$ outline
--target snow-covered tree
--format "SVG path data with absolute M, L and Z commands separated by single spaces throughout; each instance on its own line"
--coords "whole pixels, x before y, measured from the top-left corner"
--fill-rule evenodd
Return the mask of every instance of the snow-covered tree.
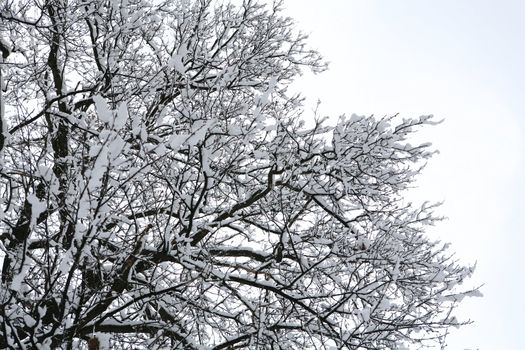
M 412 206 L 402 198 L 432 152 L 427 144 L 409 145 L 408 138 L 417 127 L 433 123 L 431 116 L 414 119 L 360 117 L 340 118 L 335 126 L 316 116 L 306 124 L 299 97 L 287 93 L 287 87 L 304 68 L 319 72 L 326 68 L 320 56 L 305 45 L 306 36 L 295 32 L 292 21 L 282 15 L 280 2 L 267 6 L 248 0 L 237 6 L 208 0 L 3 0 L 0 10 L 3 62 L 0 168 L 1 225 L 0 348 L 16 349 L 136 349 L 396 349 L 442 341 L 449 327 L 460 325 L 451 312 L 462 297 L 478 293 L 457 288 L 473 271 L 456 263 L 446 246 L 428 238 L 424 228 L 436 222 L 432 205 Z

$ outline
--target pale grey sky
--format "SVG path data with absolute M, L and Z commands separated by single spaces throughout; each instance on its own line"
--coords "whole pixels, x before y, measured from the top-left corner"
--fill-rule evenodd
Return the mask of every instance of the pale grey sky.
M 525 145 L 523 136 L 525 131 L 525 20 L 525 1 L 453 0 L 428 1 L 420 0 L 327 0 L 323 1 L 285 0 L 288 15 L 296 19 L 298 28 L 310 34 L 310 43 L 331 62 L 329 71 L 317 76 L 306 75 L 293 86 L 307 96 L 312 104 L 319 98 L 322 102 L 321 113 L 334 116 L 353 113 L 382 115 L 399 113 L 405 117 L 434 114 L 445 123 L 424 132 L 423 137 L 441 151 L 430 163 L 421 178 L 414 198 L 446 202 L 440 212 L 450 218 L 428 232 L 450 242 L 457 257 L 466 263 L 477 263 L 477 270 L 472 284 L 485 284 L 482 291 L 486 297 L 467 300 L 457 313 L 461 318 L 474 320 L 475 324 L 451 332 L 447 349 L 474 349 L 487 350 L 524 348 L 521 336 L 525 328 L 525 284 L 523 277 L 525 240 L 521 228 L 521 215 L 525 215 Z

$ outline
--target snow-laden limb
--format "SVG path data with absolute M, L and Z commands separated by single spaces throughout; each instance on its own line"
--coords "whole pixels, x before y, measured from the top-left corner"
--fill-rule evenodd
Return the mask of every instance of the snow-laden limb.
M 9 83 L 2 96 L 2 131 L 10 140 L 3 145 L 0 194 L 2 198 L 0 348 L 21 349 L 86 349 L 89 343 L 112 349 L 229 349 L 233 348 L 320 349 L 395 349 L 442 341 L 449 327 L 460 325 L 453 315 L 454 306 L 465 297 L 479 295 L 477 290 L 461 290 L 460 285 L 474 269 L 456 264 L 446 246 L 428 239 L 423 230 L 440 219 L 433 214 L 436 205 L 414 207 L 403 203 L 403 195 L 432 153 L 428 144 L 410 145 L 410 135 L 419 127 L 435 123 L 431 116 L 403 120 L 396 116 L 379 119 L 361 116 L 341 117 L 335 126 L 317 118 L 308 128 L 302 120 L 301 98 L 287 96 L 287 85 L 306 67 L 320 72 L 326 67 L 318 54 L 305 46 L 305 35 L 294 33 L 292 20 L 282 17 L 280 2 L 269 8 L 249 0 L 238 6 L 209 1 L 88 0 L 48 1 L 43 6 L 29 0 L 10 0 L 0 6 L 0 16 L 16 49 L 9 58 L 14 64 L 1 72 Z

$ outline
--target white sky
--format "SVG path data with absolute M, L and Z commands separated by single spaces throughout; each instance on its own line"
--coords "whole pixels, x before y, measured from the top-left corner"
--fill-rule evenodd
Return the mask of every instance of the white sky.
M 519 349 L 525 325 L 524 267 L 525 241 L 519 222 L 520 215 L 525 215 L 525 146 L 524 142 L 525 120 L 522 115 L 525 110 L 525 20 L 525 1 L 445 0 L 436 1 L 414 0 L 327 0 L 323 1 L 285 0 L 288 14 L 296 20 L 299 28 L 310 34 L 309 42 L 331 62 L 329 71 L 317 76 L 306 75 L 293 86 L 309 98 L 310 104 L 321 98 L 321 114 L 334 116 L 353 113 L 380 116 L 398 113 L 406 117 L 432 113 L 445 122 L 424 132 L 424 137 L 442 152 L 430 162 L 421 178 L 416 198 L 446 202 L 440 212 L 450 218 L 428 232 L 450 242 L 457 257 L 466 263 L 477 263 L 478 268 L 471 283 L 486 285 L 481 289 L 486 297 L 467 300 L 457 313 L 461 318 L 474 320 L 475 324 L 453 331 L 448 340 L 448 349 Z

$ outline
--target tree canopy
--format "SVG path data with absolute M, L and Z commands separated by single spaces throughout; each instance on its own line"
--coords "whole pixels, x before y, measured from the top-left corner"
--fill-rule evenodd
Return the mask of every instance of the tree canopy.
M 435 123 L 430 115 L 418 118 L 343 116 L 336 122 L 302 112 L 302 99 L 286 89 L 305 68 L 319 73 L 327 67 L 318 53 L 307 46 L 306 39 L 282 13 L 282 2 L 267 5 L 248 0 L 236 5 L 208 0 L 5 0 L 0 6 L 2 62 L 0 169 L 1 224 L 0 349 L 85 349 L 89 348 L 128 349 L 397 349 L 443 342 L 449 326 L 460 326 L 452 311 L 462 297 L 479 293 L 458 287 L 474 270 L 457 263 L 445 245 L 426 236 L 425 228 L 441 218 L 433 215 L 434 205 L 413 206 L 402 197 L 433 152 L 429 144 L 409 144 L 409 138 L 418 127 Z

